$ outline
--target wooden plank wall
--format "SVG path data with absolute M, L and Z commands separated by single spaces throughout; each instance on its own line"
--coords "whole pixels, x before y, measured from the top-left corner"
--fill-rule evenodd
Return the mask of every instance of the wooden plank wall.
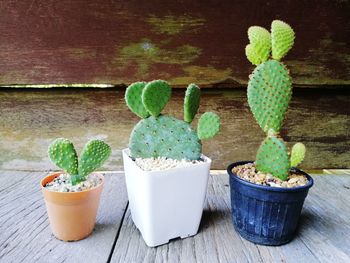
M 240 87 L 245 85 L 252 67 L 245 58 L 244 48 L 247 43 L 246 31 L 249 26 L 257 24 L 269 28 L 272 19 L 282 19 L 291 24 L 295 29 L 297 37 L 295 47 L 286 59 L 297 86 L 343 85 L 350 84 L 350 25 L 349 21 L 350 7 L 350 0 L 335 1 L 325 0 L 273 1 L 259 0 L 253 2 L 244 0 L 202 1 L 168 1 L 66 0 L 35 0 L 27 1 L 1 0 L 0 8 L 0 85 L 21 84 L 104 83 L 116 85 L 141 79 L 148 80 L 159 78 L 168 80 L 176 86 L 183 86 L 192 81 L 207 87 Z
M 72 140 L 80 153 L 84 144 L 91 138 L 101 138 L 110 144 L 113 150 L 112 156 L 103 168 L 107 170 L 123 170 L 121 150 L 127 146 L 130 133 L 133 127 L 140 119 L 127 108 L 124 101 L 124 89 L 89 89 L 78 92 L 71 89 L 60 89 L 48 90 L 28 89 L 24 90 L 11 89 L 0 91 L 0 170 L 40 170 L 55 169 L 47 156 L 47 147 L 55 137 L 65 137 Z M 294 94 L 282 130 L 282 135 L 290 145 L 301 140 L 307 147 L 306 158 L 301 167 L 305 169 L 336 168 L 349 168 L 350 160 L 350 110 L 349 106 L 350 96 L 350 89 L 342 90 L 302 89 L 294 89 Z M 202 93 L 200 114 L 206 111 L 215 111 L 222 119 L 222 128 L 220 134 L 213 139 L 203 141 L 203 152 L 213 159 L 212 169 L 225 169 L 229 163 L 240 160 L 253 160 L 257 150 L 265 135 L 255 121 L 248 107 L 245 89 L 204 89 Z M 174 91 L 171 99 L 163 112 L 181 118 L 183 113 L 182 108 L 185 90 L 179 89 Z M 197 120 L 192 126 L 196 127 Z
M 295 47 L 286 58 L 285 62 L 290 69 L 296 89 L 283 131 L 287 142 L 303 141 L 309 149 L 303 168 L 348 168 L 350 161 L 350 114 L 349 110 L 350 64 L 350 0 L 251 1 L 238 0 L 208 1 L 181 1 L 61 0 L 33 0 L 29 1 L 1 0 L 0 5 L 0 152 L 0 165 L 1 169 L 40 170 L 50 168 L 46 152 L 47 145 L 56 136 L 66 136 L 77 142 L 79 147 L 90 137 L 98 136 L 108 139 L 114 149 L 112 161 L 106 165 L 106 169 L 122 169 L 120 150 L 127 145 L 128 136 L 137 118 L 132 118 L 123 101 L 123 90 L 88 90 L 12 91 L 3 88 L 15 85 L 40 84 L 90 84 L 109 84 L 113 86 L 121 86 L 139 80 L 166 79 L 175 87 L 183 87 L 192 82 L 208 88 L 216 88 L 204 94 L 202 110 L 216 110 L 223 120 L 223 131 L 217 138 L 204 144 L 204 151 L 214 158 L 213 168 L 224 169 L 228 163 L 240 159 L 253 159 L 257 148 L 263 137 L 262 132 L 255 123 L 247 107 L 245 89 L 248 77 L 253 68 L 245 58 L 244 48 L 248 41 L 245 33 L 250 25 L 259 25 L 269 28 L 272 19 L 281 19 L 291 24 L 297 35 Z M 178 105 L 172 102 L 167 110 L 180 117 Z M 174 95 L 175 103 L 181 103 L 182 96 L 181 92 Z

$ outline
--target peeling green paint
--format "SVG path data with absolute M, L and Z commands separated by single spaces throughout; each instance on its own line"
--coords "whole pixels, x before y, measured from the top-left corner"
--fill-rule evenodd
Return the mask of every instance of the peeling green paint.
M 69 48 L 65 51 L 67 52 L 67 56 L 72 59 L 78 59 L 76 60 L 83 59 L 92 59 L 96 57 L 96 50 L 89 48 Z
M 158 17 L 154 15 L 150 15 L 147 22 L 153 26 L 153 32 L 160 34 L 175 35 L 185 31 L 195 32 L 199 31 L 201 26 L 205 25 L 205 19 L 201 18 L 196 18 L 189 16 L 184 15 L 180 16 L 170 16 Z
M 159 47 L 154 43 L 148 39 L 144 39 L 137 43 L 133 43 L 127 46 L 122 48 L 120 53 L 123 59 L 141 60 L 148 61 L 152 63 L 181 64 L 190 63 L 199 56 L 201 52 L 200 48 L 189 45 L 183 45 L 171 50 L 169 49 L 164 49 Z
M 298 85 L 346 85 L 350 84 L 349 74 L 350 76 L 350 55 L 347 51 L 348 49 L 346 43 L 334 41 L 328 33 L 324 38 L 320 39 L 318 46 L 309 50 L 309 54 L 310 59 L 301 61 L 299 60 L 289 60 L 285 62 L 290 68 L 291 73 L 294 78 L 294 83 Z M 339 66 L 346 72 L 341 75 L 337 74 Z M 337 49 L 337 53 L 333 51 Z
M 116 64 L 121 65 L 122 69 L 127 67 L 133 63 L 137 64 L 138 77 L 147 75 L 150 67 L 154 64 L 179 64 L 179 65 L 191 63 L 193 61 L 201 54 L 201 49 L 190 45 L 184 45 L 171 49 L 163 48 L 154 43 L 149 39 L 142 39 L 141 41 L 136 43 L 132 43 L 122 48 L 112 62 L 112 64 Z
M 208 84 L 217 83 L 228 79 L 231 78 L 232 71 L 230 68 L 222 69 L 217 69 L 212 66 L 196 66 L 192 65 L 182 68 L 186 75 L 182 76 L 173 78 L 170 81 L 171 84 L 180 85 L 184 83 L 190 83 L 194 82 L 200 84 Z

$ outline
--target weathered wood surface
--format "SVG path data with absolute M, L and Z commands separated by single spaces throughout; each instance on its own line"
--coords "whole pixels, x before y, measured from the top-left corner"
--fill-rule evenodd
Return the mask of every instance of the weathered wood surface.
M 8 263 L 13 262 L 43 262 L 47 263 L 52 262 L 56 263 L 61 262 L 106 262 L 108 259 L 119 229 L 123 215 L 127 205 L 127 196 L 124 183 L 124 175 L 121 173 L 111 173 L 105 174 L 106 181 L 101 198 L 101 201 L 97 217 L 97 222 L 93 233 L 90 237 L 78 242 L 65 242 L 57 240 L 51 233 L 47 217 L 45 205 L 39 184 L 41 178 L 48 174 L 45 172 L 34 172 L 0 171 L 0 262 Z
M 245 85 L 252 67 L 244 56 L 244 48 L 247 42 L 246 29 L 252 25 L 259 25 L 269 28 L 272 19 L 282 19 L 292 24 L 297 34 L 296 45 L 286 59 L 286 64 L 290 67 L 295 84 L 309 86 L 326 84 L 350 84 L 350 25 L 349 20 L 350 0 L 334 1 L 325 0 L 313 1 L 305 0 L 295 1 L 261 0 L 252 2 L 243 0 L 207 1 L 157 1 L 63 0 L 59 1 L 49 0 L 24 1 L 2 0 L 0 4 L 0 84 L 95 83 L 120 84 L 133 82 L 140 79 L 148 80 L 158 78 L 163 78 L 178 86 L 183 86 L 192 81 L 210 87 L 220 84 L 230 88 Z
M 132 222 L 129 210 L 127 210 L 127 197 L 123 173 L 105 173 L 106 179 L 106 185 L 102 197 L 95 230 L 91 236 L 82 241 L 65 243 L 54 238 L 50 231 L 44 203 L 39 185 L 40 179 L 48 172 L 0 171 L 0 262 L 73 262 L 97 263 L 104 262 L 263 262 L 350 262 L 350 209 L 348 205 L 350 201 L 350 175 L 314 175 L 315 183 L 306 200 L 301 219 L 301 226 L 296 237 L 291 243 L 278 247 L 268 247 L 255 245 L 243 239 L 234 231 L 231 220 L 229 194 L 228 177 L 223 171 L 213 172 L 210 178 L 205 208 L 199 232 L 196 236 L 184 239 L 173 240 L 168 244 L 155 248 L 148 248 L 143 241 L 141 235 Z
M 196 236 L 190 238 L 173 240 L 168 244 L 155 248 L 147 248 L 139 232 L 133 224 L 129 210 L 126 215 L 114 251 L 111 262 L 208 262 L 212 263 L 221 262 L 350 262 L 350 208 L 348 204 L 350 200 L 350 179 L 349 175 L 341 176 L 315 176 L 315 186 L 311 189 L 303 210 L 301 220 L 301 226 L 295 239 L 288 244 L 278 247 L 269 247 L 256 245 L 245 240 L 234 231 L 231 220 L 228 178 L 226 174 L 211 176 L 210 180 L 206 205 L 199 232 Z
M 11 170 L 35 170 L 54 169 L 47 156 L 47 147 L 55 137 L 66 137 L 72 140 L 80 151 L 88 139 L 95 137 L 104 139 L 110 144 L 113 150 L 112 157 L 103 169 L 110 170 L 123 170 L 121 150 L 127 146 L 130 133 L 139 118 L 129 111 L 124 101 L 124 91 L 111 89 L 101 90 L 61 90 L 12 90 L 0 91 L 0 169 Z M 282 132 L 284 137 L 290 145 L 299 141 L 304 142 L 308 150 L 305 161 L 301 167 L 305 169 L 328 168 L 349 168 L 350 160 L 350 90 L 319 90 L 295 89 L 291 103 Z M 254 120 L 248 108 L 245 89 L 227 90 L 203 90 L 200 112 L 211 111 L 218 113 L 222 121 L 222 129 L 219 135 L 213 139 L 203 142 L 205 154 L 212 157 L 213 161 L 212 169 L 225 169 L 230 162 L 241 160 L 251 160 L 255 158 L 256 150 L 265 136 Z M 177 90 L 164 111 L 182 119 L 182 109 L 184 90 Z

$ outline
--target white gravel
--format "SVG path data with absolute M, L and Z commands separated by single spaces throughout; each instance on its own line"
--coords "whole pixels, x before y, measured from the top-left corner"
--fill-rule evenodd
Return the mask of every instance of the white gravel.
M 92 188 L 96 186 L 102 182 L 101 178 L 94 174 L 90 174 L 85 181 L 79 183 L 75 185 L 72 185 L 69 174 L 61 174 L 61 175 L 57 177 L 52 181 L 46 184 L 46 188 L 51 191 L 62 192 L 79 192 Z
M 190 166 L 191 165 L 202 162 L 202 160 L 198 160 L 190 161 L 185 159 L 179 160 L 171 159 L 163 157 L 159 157 L 157 158 L 137 158 L 136 157 L 135 162 L 142 170 L 147 171 L 158 171 L 170 169 L 174 168 Z

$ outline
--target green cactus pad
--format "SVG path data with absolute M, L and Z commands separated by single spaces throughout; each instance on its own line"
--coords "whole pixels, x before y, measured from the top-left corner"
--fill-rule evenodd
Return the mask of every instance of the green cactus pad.
M 79 161 L 78 169 L 79 173 L 79 176 L 83 178 L 83 179 L 89 174 L 98 168 L 102 166 L 104 162 L 108 159 L 111 153 L 111 149 L 109 145 L 104 142 L 100 140 L 90 140 L 85 146 L 81 154 Z
M 256 167 L 258 171 L 271 174 L 283 180 L 287 179 L 290 167 L 290 163 L 289 159 L 288 150 L 283 140 L 280 139 L 274 136 L 268 136 L 262 143 L 257 153 L 256 160 Z
M 184 102 L 184 121 L 191 123 L 196 114 L 197 114 L 200 102 L 200 89 L 197 85 L 193 84 L 190 84 L 187 88 L 185 95 Z
M 126 103 L 131 111 L 137 115 L 142 118 L 146 118 L 150 115 L 149 113 L 144 106 L 142 102 L 142 93 L 144 88 L 146 84 L 145 82 L 137 82 L 128 86 L 127 90 L 126 88 L 125 99 Z
M 260 57 L 257 53 L 255 49 L 252 44 L 248 44 L 245 49 L 245 53 L 248 60 L 254 65 L 258 65 L 262 63 L 263 62 Z
M 293 45 L 294 44 L 295 34 L 292 28 L 286 23 L 282 21 L 278 20 L 274 20 L 272 23 L 271 27 L 271 31 L 272 53 L 272 57 L 277 60 L 279 60 L 286 55 Z
M 48 149 L 48 153 L 49 157 L 53 163 L 70 175 L 74 175 L 78 174 L 78 160 L 76 152 L 72 142 L 64 138 L 58 138 L 51 143 Z
M 291 166 L 294 167 L 298 166 L 303 160 L 305 156 L 306 150 L 306 148 L 304 144 L 300 143 L 297 143 L 293 145 L 291 152 Z
M 152 116 L 146 119 L 141 120 L 134 128 L 131 134 L 129 143 L 130 155 L 135 158 L 151 158 L 164 157 L 174 159 L 178 159 L 196 160 L 200 158 L 202 147 L 196 133 L 188 123 L 166 115 L 162 115 L 158 117 Z
M 155 117 L 159 116 L 159 115 L 163 109 L 165 107 L 171 96 L 171 88 L 168 83 L 162 80 L 155 80 L 148 83 L 143 90 L 142 97 L 142 101 L 144 106 L 151 115 Z
M 248 102 L 255 118 L 262 129 L 266 132 L 270 129 L 272 129 L 279 133 L 285 116 L 292 93 L 292 82 L 288 71 L 283 64 L 275 60 L 269 60 L 257 66 L 250 77 L 247 93 L 248 97 Z
M 197 128 L 198 137 L 200 140 L 212 138 L 213 137 L 219 132 L 220 128 L 220 119 L 218 115 L 212 112 L 205 112 L 200 118 L 198 122 L 198 130 Z
M 271 37 L 269 31 L 262 27 L 257 26 L 253 26 L 248 29 L 248 37 L 250 41 L 250 46 L 249 44 L 246 48 L 246 54 L 248 59 L 255 65 L 257 65 L 267 61 L 270 55 L 271 49 Z

